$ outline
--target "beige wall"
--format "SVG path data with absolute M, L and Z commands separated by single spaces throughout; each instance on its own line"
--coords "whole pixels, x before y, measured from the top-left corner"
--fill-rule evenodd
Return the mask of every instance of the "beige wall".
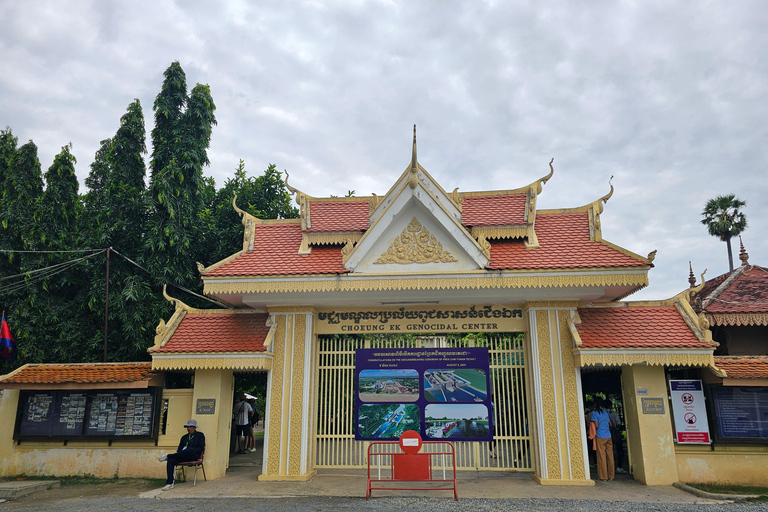
M 743 485 L 768 486 L 768 446 L 738 446 L 734 445 L 722 446 L 716 446 L 714 451 L 708 446 L 676 446 L 676 453 L 679 481 L 686 483 L 722 483 Z
M 625 415 L 629 448 L 631 451 L 634 479 L 649 485 L 670 485 L 678 480 L 671 412 L 669 407 L 664 368 L 660 366 L 635 365 L 622 367 L 625 404 Z M 664 414 L 643 414 L 641 398 L 663 398 Z M 648 393 L 638 395 L 638 388 L 643 393 Z
M 88 440 L 70 441 L 65 446 L 63 441 L 24 441 L 18 446 L 12 439 L 20 391 L 5 389 L 0 400 L 0 461 L 0 476 L 51 476 L 90 475 L 103 478 L 122 477 L 148 477 L 165 478 L 165 465 L 157 461 L 157 456 L 163 452 L 175 451 L 181 434 L 177 436 L 171 429 L 177 422 L 177 418 L 184 417 L 181 421 L 182 431 L 184 422 L 190 418 L 191 390 L 164 390 L 163 399 L 169 399 L 168 435 L 159 437 L 157 448 L 152 440 L 141 440 L 113 441 L 112 445 L 102 440 Z

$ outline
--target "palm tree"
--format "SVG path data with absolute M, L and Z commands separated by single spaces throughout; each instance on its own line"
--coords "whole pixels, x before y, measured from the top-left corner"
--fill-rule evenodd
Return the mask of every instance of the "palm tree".
M 740 211 L 740 208 L 746 206 L 746 202 L 736 198 L 734 194 L 721 196 L 708 200 L 702 213 L 702 224 L 706 225 L 710 235 L 718 237 L 721 241 L 725 241 L 727 245 L 730 271 L 733 271 L 733 260 L 730 239 L 742 233 L 747 227 L 747 220 L 745 214 Z

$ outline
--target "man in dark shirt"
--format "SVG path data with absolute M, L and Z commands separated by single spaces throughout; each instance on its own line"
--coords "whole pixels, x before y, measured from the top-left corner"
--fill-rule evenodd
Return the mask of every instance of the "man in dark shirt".
M 167 476 L 166 485 L 161 489 L 165 491 L 172 489 L 174 485 L 174 469 L 177 463 L 198 460 L 205 448 L 205 438 L 203 433 L 197 431 L 197 423 L 195 419 L 191 419 L 184 425 L 188 433 L 181 438 L 178 448 L 176 453 L 166 454 L 162 454 L 157 459 L 161 461 L 167 461 Z

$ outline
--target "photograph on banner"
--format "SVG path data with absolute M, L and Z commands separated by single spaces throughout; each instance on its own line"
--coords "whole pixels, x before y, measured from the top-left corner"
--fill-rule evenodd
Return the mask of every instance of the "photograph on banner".
M 490 432 L 489 423 L 489 410 L 484 404 L 428 404 L 425 409 L 425 424 L 427 437 L 433 439 L 440 439 L 447 438 L 451 440 L 455 438 L 477 440 L 487 438 Z
M 360 400 L 364 402 L 415 402 L 419 397 L 419 373 L 413 369 L 396 370 L 392 369 L 382 370 L 364 370 L 359 374 L 358 383 L 358 391 Z
M 370 439 L 398 439 L 406 430 L 418 430 L 420 423 L 420 408 L 413 404 L 387 404 L 367 404 L 361 405 L 358 411 L 358 431 L 362 437 Z
M 356 440 L 395 439 L 408 429 L 418 431 L 425 439 L 449 438 L 453 440 L 492 441 L 489 365 L 488 348 L 466 348 L 439 348 L 407 349 L 389 348 L 356 350 L 355 387 L 356 391 L 355 410 L 357 425 L 355 436 Z
M 487 385 L 486 372 L 480 369 L 429 369 L 424 374 L 424 380 L 425 398 L 431 402 L 484 402 L 487 395 Z

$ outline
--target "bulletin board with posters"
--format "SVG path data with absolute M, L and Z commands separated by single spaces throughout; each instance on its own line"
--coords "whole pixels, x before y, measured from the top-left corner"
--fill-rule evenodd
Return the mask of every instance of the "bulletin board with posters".
M 732 386 L 708 386 L 708 393 L 714 418 L 712 422 L 715 441 L 720 442 L 747 443 L 756 444 L 768 444 L 768 387 Z
M 158 425 L 160 414 L 160 387 L 136 390 L 72 390 L 22 391 L 20 395 L 20 406 L 18 410 L 14 439 L 56 438 L 69 439 L 77 437 L 98 438 L 107 438 L 156 439 L 158 435 Z
M 404 431 L 417 430 L 424 440 L 477 441 L 491 441 L 493 412 L 490 394 L 490 381 L 488 348 L 467 348 L 389 349 L 360 349 L 356 351 L 355 387 L 356 393 L 356 418 L 355 439 L 360 440 L 397 440 Z

